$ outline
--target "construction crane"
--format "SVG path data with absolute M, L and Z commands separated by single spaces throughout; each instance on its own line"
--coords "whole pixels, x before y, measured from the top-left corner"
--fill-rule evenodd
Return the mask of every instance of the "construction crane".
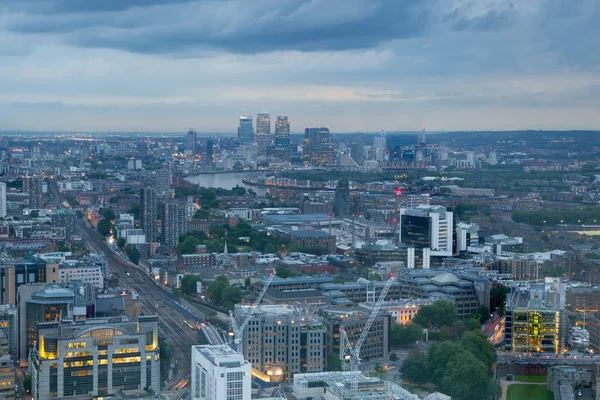
M 380 294 L 378 299 L 373 308 L 359 338 L 354 346 L 353 346 L 346 333 L 343 329 L 340 329 L 340 358 L 342 362 L 342 366 L 343 370 L 357 372 L 361 361 L 360 356 L 361 348 L 369 333 L 370 329 L 376 318 L 390 288 L 395 278 L 393 272 L 390 277 L 386 282 Z M 358 377 L 354 376 L 352 379 L 352 388 L 357 390 L 358 384 Z
M 242 338 L 243 333 L 250 320 L 253 315 L 256 308 L 260 303 L 266 292 L 273 280 L 275 276 L 274 272 L 271 270 L 269 277 L 265 283 L 260 293 L 251 307 L 248 314 L 245 319 L 239 327 L 234 315 L 231 310 L 229 313 L 231 323 L 233 331 L 230 335 L 234 334 L 234 342 L 236 346 L 236 351 L 242 353 L 242 348 L 241 344 Z M 229 343 L 231 348 L 231 340 Z

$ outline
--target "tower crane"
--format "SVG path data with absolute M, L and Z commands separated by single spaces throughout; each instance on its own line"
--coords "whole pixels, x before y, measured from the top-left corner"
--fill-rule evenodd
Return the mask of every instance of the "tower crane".
M 233 333 L 234 338 L 233 343 L 234 341 L 236 347 L 236 351 L 242 353 L 242 345 L 241 347 L 242 337 L 243 333 L 250 320 L 253 315 L 256 308 L 260 303 L 266 292 L 273 280 L 275 276 L 274 272 L 271 270 L 269 277 L 265 283 L 260 293 L 251 307 L 248 314 L 244 320 L 241 325 L 238 326 L 237 322 L 234 315 L 232 311 L 229 312 L 230 318 L 231 323 L 233 331 L 230 335 L 231 337 Z M 231 340 L 229 343 L 231 348 Z
M 393 272 L 390 277 L 386 282 L 380 294 L 378 299 L 373 308 L 359 338 L 353 347 L 344 329 L 340 329 L 340 358 L 342 362 L 342 369 L 348 371 L 358 371 L 361 362 L 360 355 L 360 351 L 363 344 L 367 337 L 371 327 L 375 320 L 390 288 L 395 278 Z M 357 390 L 358 384 L 358 377 L 354 376 L 352 379 L 352 388 Z

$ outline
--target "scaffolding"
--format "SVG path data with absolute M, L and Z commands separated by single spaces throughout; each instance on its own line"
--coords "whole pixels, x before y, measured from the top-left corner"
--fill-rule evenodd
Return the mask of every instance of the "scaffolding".
M 359 371 L 347 371 L 343 372 L 328 372 L 304 374 L 296 374 L 294 377 L 294 399 L 301 400 L 309 397 L 313 399 L 324 398 L 340 400 L 419 400 L 418 396 L 412 394 L 395 383 L 382 380 L 378 378 L 365 376 Z M 353 384 L 358 382 L 357 387 Z

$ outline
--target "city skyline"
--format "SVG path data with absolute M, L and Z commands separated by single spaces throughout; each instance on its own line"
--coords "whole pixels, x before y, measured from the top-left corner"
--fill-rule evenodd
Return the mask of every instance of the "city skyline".
M 242 108 L 255 117 L 263 106 L 272 116 L 289 115 L 296 127 L 329 126 L 335 132 L 372 131 L 414 131 L 426 123 L 432 131 L 540 129 L 599 129 L 600 117 L 595 110 L 600 104 L 596 89 L 600 81 L 598 48 L 600 12 L 594 0 L 569 1 L 537 0 L 528 2 L 441 0 L 414 1 L 354 0 L 341 9 L 336 1 L 253 1 L 251 6 L 239 8 L 239 2 L 140 0 L 75 2 L 67 0 L 29 1 L 6 0 L 0 26 L 0 118 L 3 130 L 28 130 L 185 132 L 191 125 L 201 132 L 235 132 Z

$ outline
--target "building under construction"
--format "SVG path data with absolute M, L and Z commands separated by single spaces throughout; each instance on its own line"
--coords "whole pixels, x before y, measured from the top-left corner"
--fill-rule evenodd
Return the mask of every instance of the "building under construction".
M 330 372 L 299 374 L 294 375 L 293 396 L 294 400 L 303 400 L 307 399 L 318 400 L 324 399 L 333 400 L 419 400 L 418 396 L 410 393 L 395 383 L 382 380 L 378 378 L 365 376 L 359 371 L 346 372 Z

